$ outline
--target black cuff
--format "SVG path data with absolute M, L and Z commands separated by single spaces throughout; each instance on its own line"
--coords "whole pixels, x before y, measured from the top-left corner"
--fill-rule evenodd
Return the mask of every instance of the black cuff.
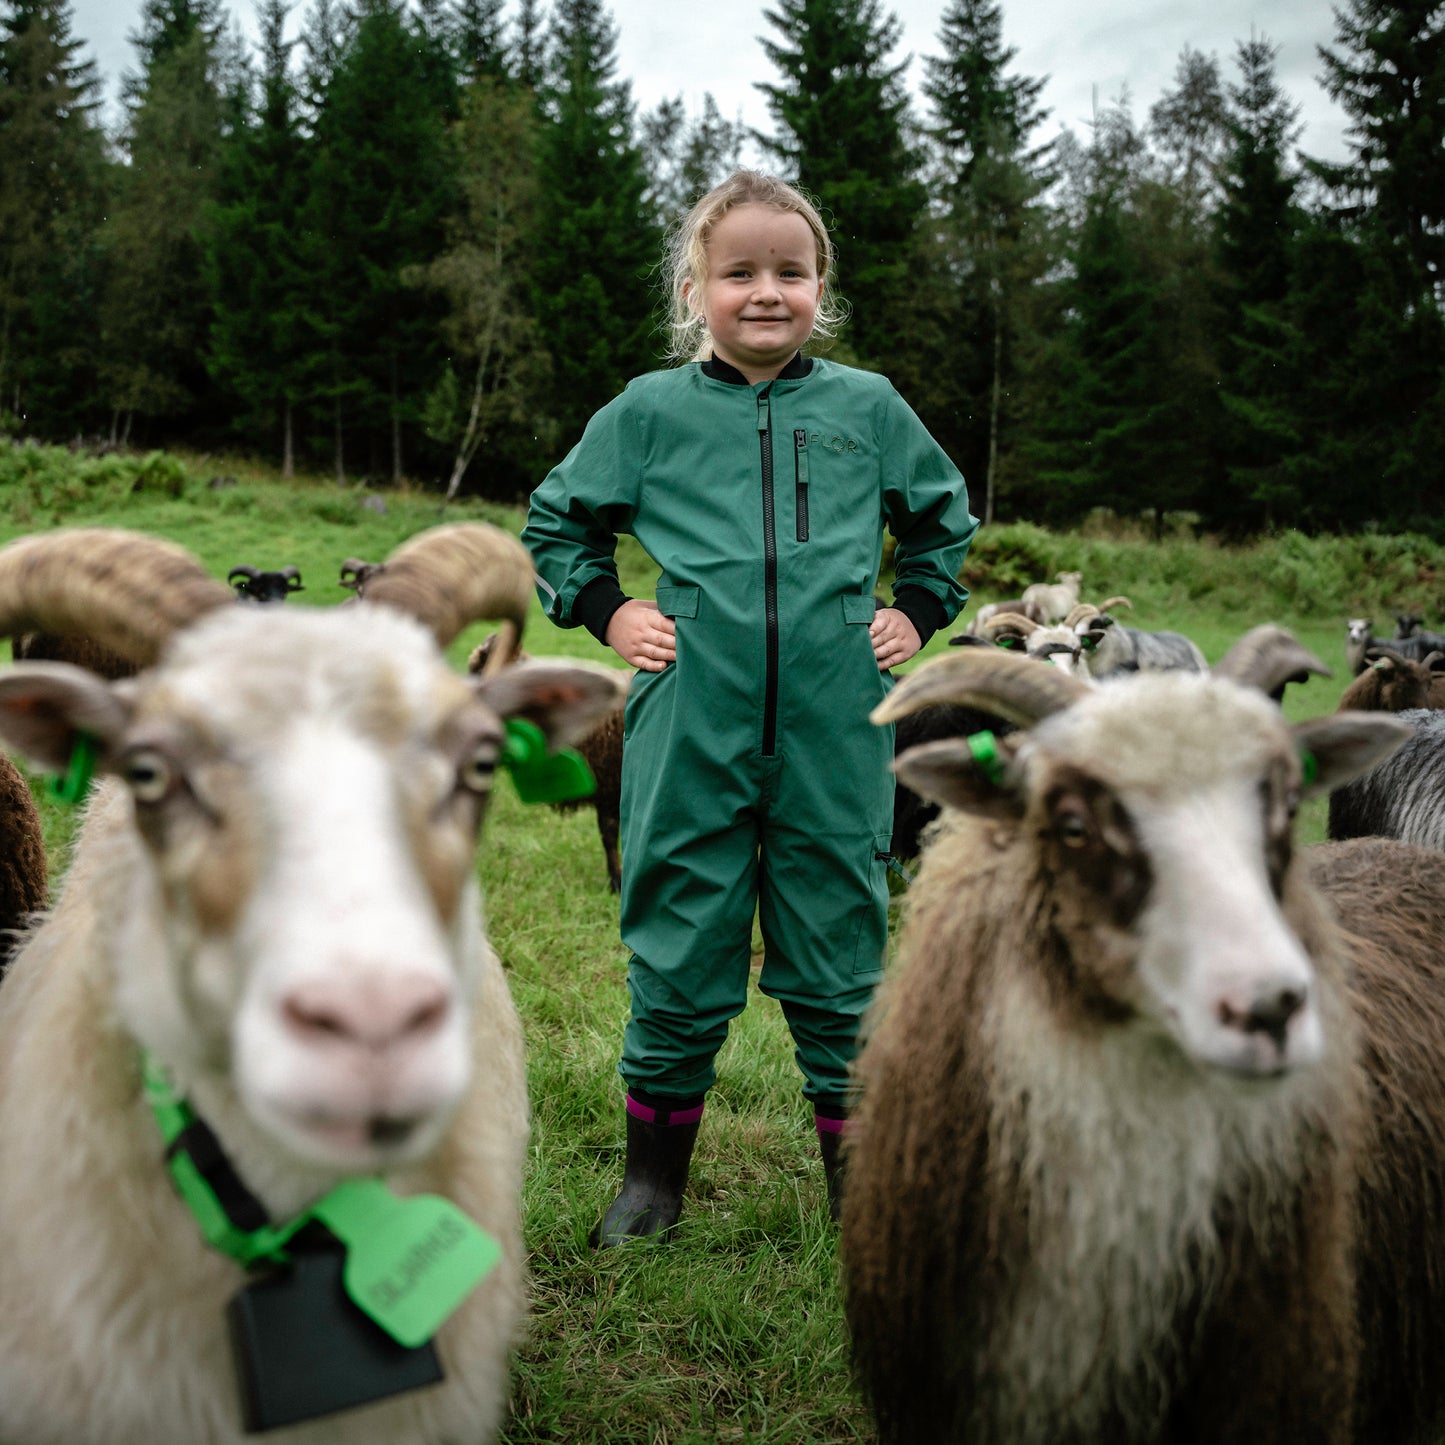
M 585 585 L 573 601 L 571 615 L 606 647 L 606 630 L 614 613 L 630 599 L 613 578 L 601 574 Z
M 896 591 L 892 606 L 909 618 L 920 638 L 920 646 L 927 643 L 935 633 L 948 623 L 947 613 L 941 600 L 927 588 L 915 585 L 906 585 Z

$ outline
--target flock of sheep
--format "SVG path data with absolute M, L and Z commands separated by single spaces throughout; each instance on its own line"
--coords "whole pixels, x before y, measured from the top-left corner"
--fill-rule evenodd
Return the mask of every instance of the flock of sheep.
M 975 617 L 954 650 L 903 677 L 873 719 L 897 728 L 900 809 L 894 852 L 920 858 L 899 950 L 869 1022 L 841 1222 L 846 1306 L 859 1378 L 886 1442 L 1372 1442 L 1438 1438 L 1445 1412 L 1445 987 L 1445 843 L 1422 777 L 1439 748 L 1436 647 L 1369 634 L 1339 711 L 1291 726 L 1277 699 L 1323 665 L 1280 628 L 1257 628 L 1211 669 L 1188 638 L 1124 626 L 1070 574 Z M 526 1293 L 519 1196 L 529 1126 L 521 1026 L 484 928 L 472 856 L 490 788 L 520 721 L 558 747 L 594 738 L 602 839 L 625 673 L 521 654 L 531 563 L 516 539 L 477 523 L 425 531 L 381 564 L 347 563 L 356 598 L 335 609 L 243 606 L 180 547 L 99 528 L 28 538 L 0 550 L 0 633 L 30 639 L 0 678 L 0 739 L 57 774 L 85 759 L 99 775 L 55 906 L 22 931 L 0 997 L 0 1440 L 20 1445 L 218 1445 L 274 1425 L 289 1442 L 483 1445 L 500 1428 Z M 385 1217 L 422 1198 L 458 1206 L 390 1258 L 380 1305 L 338 1271 L 343 1209 L 358 1179 L 385 1197 Z M 288 1290 L 338 1323 L 296 1344 L 324 1381 L 299 1409 L 274 1346 L 246 1334 Z M 1370 785 L 1369 835 L 1297 851 L 1291 835 L 1301 798 Z M 45 885 L 20 887 L 40 843 L 19 775 L 3 797 L 13 918 L 42 907 Z M 476 1269 L 418 1333 L 395 1323 L 394 1301 L 436 1281 L 479 1226 Z M 441 650 L 482 617 L 503 629 L 459 676 Z M 45 638 L 82 634 L 115 665 L 41 659 Z M 286 596 L 301 579 L 234 572 L 243 597 Z M 1389 770 L 1423 739 L 1412 769 Z

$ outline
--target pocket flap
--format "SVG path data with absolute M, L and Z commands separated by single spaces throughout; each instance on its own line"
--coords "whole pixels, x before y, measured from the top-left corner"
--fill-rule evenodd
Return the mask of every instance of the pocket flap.
M 871 623 L 876 613 L 878 605 L 877 600 L 872 595 L 844 595 L 842 601 L 844 622 L 849 624 L 864 623 Z
M 660 611 L 665 615 L 675 618 L 695 618 L 698 613 L 700 590 L 698 586 L 676 585 L 662 585 L 657 588 L 655 599 Z

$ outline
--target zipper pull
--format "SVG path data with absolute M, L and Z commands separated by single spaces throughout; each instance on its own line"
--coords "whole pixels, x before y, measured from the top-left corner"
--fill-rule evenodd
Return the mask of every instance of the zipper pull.
M 770 427 L 770 416 L 769 395 L 772 383 L 770 382 L 757 394 L 758 416 L 758 423 L 757 428 L 760 433 L 767 432 Z

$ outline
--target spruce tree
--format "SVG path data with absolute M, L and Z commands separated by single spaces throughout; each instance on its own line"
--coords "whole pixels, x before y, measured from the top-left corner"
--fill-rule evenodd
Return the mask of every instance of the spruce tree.
M 1221 354 L 1220 398 L 1224 408 L 1221 443 L 1225 483 L 1202 510 L 1207 525 L 1241 535 L 1298 515 L 1299 500 L 1288 477 L 1288 460 L 1300 449 L 1294 334 L 1287 315 L 1296 237 L 1301 219 L 1295 198 L 1300 176 L 1290 157 L 1299 133 L 1299 108 L 1280 91 L 1274 67 L 1279 48 L 1260 36 L 1236 47 L 1240 82 L 1229 87 L 1229 152 L 1219 175 L 1223 197 L 1216 218 Z
M 641 120 L 641 146 L 648 183 L 647 202 L 656 223 L 664 228 L 674 225 L 698 197 L 738 168 L 748 129 L 740 122 L 725 121 L 711 92 L 704 95 L 702 114 L 690 120 L 681 96 L 667 98 Z
M 256 430 L 279 441 L 283 476 L 294 474 L 296 410 L 305 392 L 303 318 L 311 287 L 300 261 L 297 219 L 304 201 L 305 151 L 298 125 L 299 102 L 288 64 L 294 43 L 283 38 L 288 8 L 284 0 L 264 0 L 260 15 L 262 59 L 260 104 L 254 118 L 230 137 L 223 152 L 218 197 L 205 227 L 207 276 L 215 313 L 209 336 L 208 363 L 214 376 L 245 401 L 241 421 L 253 436 Z
M 1307 367 L 1313 374 L 1335 375 L 1339 404 L 1329 408 L 1331 434 L 1310 444 L 1351 458 L 1354 477 L 1363 477 L 1379 503 L 1423 503 L 1421 510 L 1438 510 L 1445 498 L 1445 322 L 1445 10 L 1430 0 L 1354 0 L 1336 10 L 1336 48 L 1321 48 L 1326 88 L 1351 119 L 1345 138 L 1352 155 L 1340 164 L 1309 161 L 1309 170 L 1329 188 L 1333 223 L 1342 242 L 1361 249 L 1357 262 L 1369 294 L 1340 298 L 1339 304 L 1358 311 L 1362 335 L 1356 349 L 1376 353 L 1383 369 L 1367 380 L 1377 392 L 1374 406 L 1357 407 L 1359 380 L 1337 373 L 1337 360 L 1306 331 Z M 1341 509 L 1354 499 L 1340 497 Z
M 783 173 L 814 195 L 836 236 L 840 290 L 853 308 L 848 337 L 860 357 L 892 370 L 909 346 L 896 321 L 910 293 L 909 269 L 926 195 L 918 176 L 920 159 L 912 142 L 907 92 L 901 80 L 904 65 L 886 63 L 901 34 L 897 16 L 883 13 L 878 0 L 782 0 L 764 14 L 781 38 L 762 40 L 764 52 L 782 76 L 777 84 L 759 84 L 778 129 L 774 136 L 757 138 L 780 160 Z
M 1214 272 L 1214 216 L 1219 194 L 1219 169 L 1227 143 L 1223 86 L 1217 60 L 1185 46 L 1175 71 L 1175 85 L 1151 108 L 1147 135 L 1153 143 L 1150 163 L 1135 198 L 1136 233 L 1154 300 L 1151 324 L 1155 394 L 1155 496 L 1147 501 L 1159 529 L 1165 510 L 1197 509 L 1218 492 L 1223 476 L 1220 441 L 1218 289 Z
M 363 446 L 363 468 L 398 479 L 406 472 L 406 433 L 419 427 L 426 398 L 441 364 L 438 308 L 407 284 L 407 272 L 432 260 L 442 245 L 444 220 L 455 206 L 456 180 L 446 125 L 456 105 L 454 89 L 437 62 L 436 42 L 408 20 L 400 0 L 364 0 L 355 34 L 337 59 L 315 124 L 306 202 L 299 219 L 303 242 L 302 260 L 313 280 L 313 302 L 308 315 L 313 388 L 332 415 L 338 475 L 344 475 L 343 441 L 349 429 Z
M 1040 283 L 1049 266 L 1048 228 L 1042 198 L 1051 181 L 1047 146 L 1031 147 L 1031 137 L 1046 115 L 1037 104 L 1044 81 L 1009 73 L 1016 52 L 1002 44 L 1001 8 L 991 0 L 953 0 L 942 15 L 941 55 L 926 57 L 923 91 L 930 102 L 934 212 L 931 228 L 933 265 L 918 300 L 937 315 L 934 327 L 909 326 L 914 335 L 933 336 L 943 345 L 913 347 L 919 375 L 908 391 L 938 437 L 963 467 L 985 524 L 992 521 L 1001 467 L 1010 459 L 1009 431 L 1027 403 L 1027 377 L 1018 355 L 1038 321 Z
M 153 437 L 194 424 L 208 429 L 220 412 L 201 358 L 212 315 L 203 270 L 200 230 L 206 208 L 215 197 L 220 149 L 229 112 L 214 51 L 220 20 L 216 0 L 147 0 L 136 40 L 143 68 L 126 82 L 127 113 L 122 140 L 130 158 L 100 237 L 106 274 L 101 309 L 102 390 L 112 409 L 112 435 L 125 440 L 134 415 L 149 419 Z
M 71 38 L 70 0 L 11 0 L 0 20 L 0 433 L 10 426 L 55 439 L 87 421 L 95 384 L 92 318 L 97 284 L 94 237 L 103 214 L 107 181 L 104 138 L 96 120 L 99 87 L 92 64 L 79 58 L 81 43 Z
M 507 75 L 506 49 L 501 16 L 503 0 L 453 0 L 451 24 L 452 43 L 460 75 L 463 80 L 475 80 L 485 76 L 501 79 Z
M 629 84 L 615 79 L 616 30 L 600 0 L 557 0 L 553 13 L 538 146 L 538 174 L 541 191 L 534 277 L 534 311 L 553 362 L 550 413 L 559 425 L 559 441 L 565 448 L 578 438 L 589 416 L 624 387 L 629 378 L 657 363 L 650 278 L 660 252 L 660 235 L 646 212 L 646 178 L 634 136 Z
M 1064 148 L 1067 184 L 1064 202 L 1072 226 L 1067 275 L 1061 286 L 1064 325 L 1041 361 L 1042 380 L 1054 390 L 1053 404 L 1041 420 L 1028 448 L 1043 484 L 1035 499 L 1040 518 L 1058 524 L 1076 520 L 1093 507 L 1105 506 L 1130 515 L 1163 505 L 1155 461 L 1161 408 L 1154 325 L 1157 296 L 1147 267 L 1134 210 L 1147 153 L 1125 103 L 1108 107 L 1097 117 L 1088 149 Z

